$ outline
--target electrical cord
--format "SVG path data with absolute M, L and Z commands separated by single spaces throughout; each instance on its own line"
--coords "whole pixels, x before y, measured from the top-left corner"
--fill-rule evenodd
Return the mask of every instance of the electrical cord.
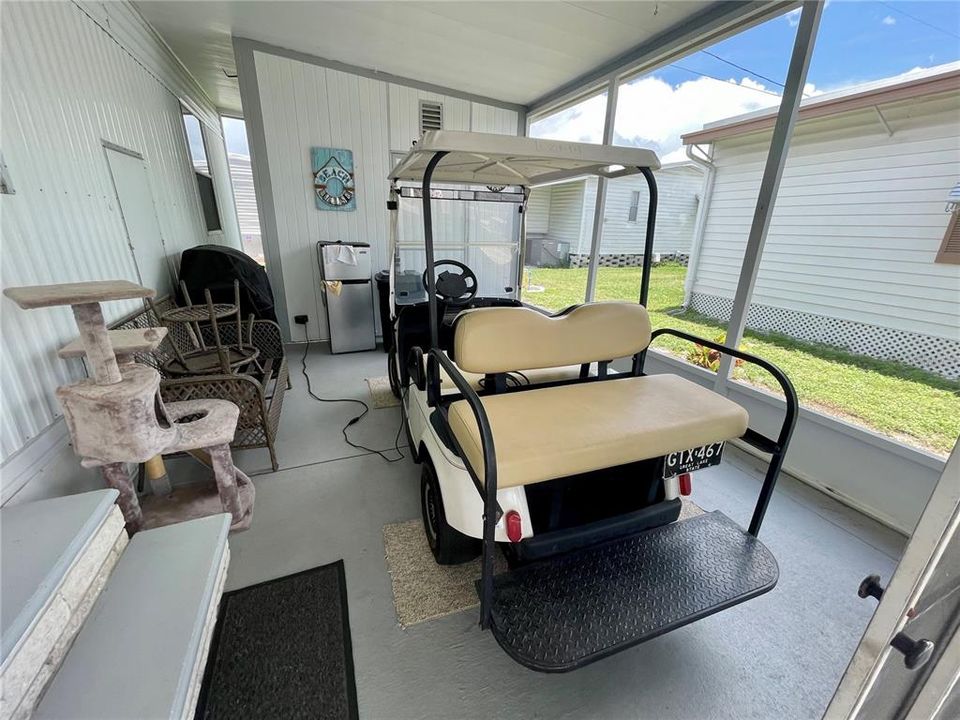
M 352 418 L 341 429 L 345 442 L 353 448 L 379 455 L 385 462 L 390 463 L 398 462 L 406 457 L 399 448 L 399 439 L 403 426 L 403 417 L 401 412 L 401 420 L 395 441 L 395 451 L 399 457 L 389 458 L 384 452 L 355 443 L 348 437 L 347 429 L 361 421 L 369 412 L 370 408 L 365 401 L 353 398 L 323 398 L 316 394 L 312 389 L 310 377 L 307 370 L 306 360 L 311 345 L 305 325 L 305 337 L 306 341 L 304 351 L 301 360 L 301 370 L 306 382 L 307 392 L 314 399 L 323 403 L 352 403 L 361 405 L 364 409 L 359 415 Z

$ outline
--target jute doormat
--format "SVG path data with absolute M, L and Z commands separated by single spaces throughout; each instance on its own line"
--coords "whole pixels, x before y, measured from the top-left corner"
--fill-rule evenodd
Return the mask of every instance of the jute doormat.
M 473 608 L 479 605 L 475 583 L 481 574 L 480 559 L 454 566 L 440 566 L 435 562 L 427 541 L 421 519 L 384 525 L 383 532 L 387 567 L 390 574 L 396 615 L 401 627 L 406 627 Z M 703 510 L 693 503 L 685 500 L 680 513 L 680 520 L 702 514 Z M 507 571 L 507 562 L 499 552 L 496 556 L 496 573 Z
M 367 383 L 372 403 L 374 409 L 381 409 L 399 406 L 399 401 L 393 393 L 387 376 L 374 378 L 365 378 Z

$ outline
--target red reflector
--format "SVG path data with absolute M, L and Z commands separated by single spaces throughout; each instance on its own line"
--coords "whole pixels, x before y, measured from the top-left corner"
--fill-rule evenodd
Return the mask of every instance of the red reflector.
M 683 473 L 678 476 L 680 496 L 689 496 L 692 491 L 692 486 L 691 475 L 688 473 Z
M 522 523 L 520 514 L 516 510 L 511 510 L 506 513 L 505 519 L 506 523 L 506 533 L 508 538 L 511 543 L 518 543 L 522 538 Z

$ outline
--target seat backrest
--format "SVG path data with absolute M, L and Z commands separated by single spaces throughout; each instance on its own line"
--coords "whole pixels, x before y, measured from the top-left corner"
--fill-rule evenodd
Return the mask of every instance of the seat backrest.
M 466 311 L 458 317 L 455 327 L 453 358 L 462 371 L 490 374 L 574 365 L 627 357 L 642 351 L 650 344 L 651 329 L 648 313 L 642 305 L 626 302 L 600 302 L 580 305 L 555 316 L 549 316 L 528 308 L 485 308 Z

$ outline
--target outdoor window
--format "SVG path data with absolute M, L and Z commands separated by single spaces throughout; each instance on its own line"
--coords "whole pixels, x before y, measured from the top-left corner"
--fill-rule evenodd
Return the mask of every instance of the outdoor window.
M 631 196 L 630 205 L 628 211 L 628 222 L 637 222 L 638 210 L 640 199 L 640 191 L 631 191 Z
M 591 244 L 589 228 L 593 221 L 596 178 L 578 179 L 533 190 L 528 206 L 526 250 L 521 300 L 554 312 L 584 301 Z M 530 123 L 529 132 L 530 137 L 597 143 L 602 142 L 606 97 L 605 91 Z
M 824 8 L 799 119 L 795 127 L 756 280 L 742 347 L 779 365 L 795 385 L 801 404 L 806 408 L 945 457 L 960 434 L 960 303 L 958 266 L 935 261 L 946 247 L 944 204 L 957 181 L 960 149 L 956 141 L 960 93 L 929 93 L 930 78 L 955 73 L 960 50 L 955 35 L 938 29 L 960 26 L 960 7 L 955 3 L 917 2 L 901 13 L 902 3 L 830 3 Z M 738 267 L 725 259 L 726 249 L 745 235 L 756 204 L 739 202 L 747 178 L 760 179 L 754 164 L 765 150 L 773 129 L 743 134 L 734 126 L 711 143 L 718 168 L 691 299 L 691 307 L 709 315 L 732 298 Z M 733 387 L 768 385 L 762 374 L 745 366 L 735 371 Z M 816 103 L 821 95 L 830 101 L 816 119 L 805 120 L 802 108 Z
M 204 141 L 201 124 L 197 117 L 188 111 L 184 111 L 182 115 L 190 157 L 196 172 L 209 175 L 210 173 L 205 144 Z
M 222 124 L 227 152 L 230 175 L 233 188 L 243 250 L 260 264 L 265 266 L 265 261 L 258 212 L 257 200 L 254 187 L 251 162 L 244 119 L 229 117 L 222 117 Z

